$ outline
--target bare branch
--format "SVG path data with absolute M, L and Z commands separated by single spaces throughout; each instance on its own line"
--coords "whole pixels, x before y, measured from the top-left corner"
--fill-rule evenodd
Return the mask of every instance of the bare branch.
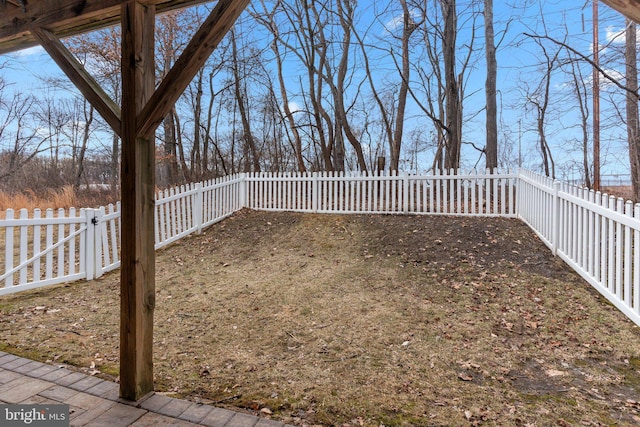
M 526 33 L 522 33 L 527 37 L 539 40 L 545 39 L 550 41 L 566 49 L 585 61 L 598 70 L 601 75 L 621 89 L 632 94 L 637 97 L 640 98 L 638 91 L 631 90 L 626 86 L 622 84 L 617 80 L 607 73 L 603 68 L 596 64 L 593 60 L 588 57 L 567 44 L 561 41 L 557 40 L 552 37 L 548 35 L 538 35 Z

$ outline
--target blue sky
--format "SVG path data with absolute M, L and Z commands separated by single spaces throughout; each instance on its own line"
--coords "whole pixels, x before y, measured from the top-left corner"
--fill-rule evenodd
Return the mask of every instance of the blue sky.
M 540 78 L 539 47 L 523 33 L 548 34 L 567 43 L 585 54 L 590 54 L 592 43 L 592 3 L 588 0 L 577 1 L 545 0 L 506 1 L 496 0 L 494 5 L 496 38 L 502 38 L 505 30 L 507 31 L 498 49 L 499 74 L 498 79 L 501 143 L 517 153 L 517 141 L 521 141 L 524 162 L 523 166 L 533 169 L 539 169 L 540 157 L 536 150 L 535 116 L 531 110 L 523 107 L 524 86 L 536 86 Z M 572 147 L 579 131 L 572 126 L 578 119 L 575 108 L 571 108 L 572 91 L 567 84 L 567 76 L 557 72 L 552 77 L 555 103 L 547 125 L 548 136 L 559 168 L 564 169 L 564 178 L 572 178 L 578 172 L 571 164 L 580 163 L 580 151 Z M 4 56 L 0 60 L 8 60 L 8 68 L 0 72 L 16 91 L 42 90 L 41 76 L 63 77 L 41 48 L 34 48 L 27 51 Z M 605 84 L 602 120 L 610 126 L 603 130 L 603 174 L 628 173 L 627 147 L 624 140 L 625 134 L 623 126 L 616 126 L 617 117 L 611 105 L 620 99 L 610 93 Z M 466 117 L 471 117 L 464 125 L 465 139 L 483 146 L 484 136 L 484 113 L 477 114 L 484 105 L 484 63 L 481 53 L 468 74 L 466 92 L 469 96 L 465 109 Z M 620 43 L 610 41 L 625 25 L 619 14 L 600 3 L 600 45 L 611 43 L 610 47 L 603 49 L 604 57 Z M 463 152 L 463 167 L 468 169 L 477 165 L 478 153 L 466 148 Z M 384 25 L 389 25 L 393 20 L 395 11 L 389 11 L 387 19 L 371 32 L 372 37 L 384 37 Z M 363 22 L 374 12 L 375 2 L 363 11 Z M 420 113 L 414 105 L 408 119 L 419 121 Z M 288 73 L 291 78 L 300 71 L 290 62 Z M 459 37 L 459 45 L 464 44 L 468 32 L 462 31 Z M 458 11 L 464 11 L 470 0 L 459 2 Z M 604 68 L 615 70 L 620 65 L 603 63 Z M 429 165 L 431 153 L 425 153 L 424 167 Z M 480 31 L 476 44 L 480 47 L 484 42 Z M 388 72 L 393 72 L 392 64 L 387 62 Z M 622 44 L 625 38 L 617 38 Z M 477 22 L 481 27 L 481 16 Z

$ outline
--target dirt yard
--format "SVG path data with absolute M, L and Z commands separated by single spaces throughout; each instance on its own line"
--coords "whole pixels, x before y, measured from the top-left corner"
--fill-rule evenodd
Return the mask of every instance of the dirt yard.
M 550 253 L 525 225 L 517 220 L 403 216 L 343 216 L 241 211 L 232 217 L 157 254 L 157 298 L 155 340 L 155 385 L 160 392 L 249 412 L 298 425 L 379 426 L 453 426 L 484 425 L 538 426 L 599 426 L 640 424 L 640 330 Z M 118 373 L 118 272 L 93 282 L 81 282 L 0 298 L 1 350 L 69 366 L 115 380 Z

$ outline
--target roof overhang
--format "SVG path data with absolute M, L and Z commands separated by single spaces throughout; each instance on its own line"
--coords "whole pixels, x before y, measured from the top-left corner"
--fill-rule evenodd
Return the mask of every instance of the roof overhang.
M 79 34 L 118 24 L 122 6 L 128 0 L 0 0 L 0 54 L 8 53 L 39 45 L 31 30 L 35 28 L 44 29 L 61 38 Z M 207 2 L 207 0 L 139 0 L 140 4 L 156 6 L 156 14 L 183 8 Z
M 610 7 L 616 10 L 630 19 L 640 24 L 640 0 L 600 0 L 604 3 Z

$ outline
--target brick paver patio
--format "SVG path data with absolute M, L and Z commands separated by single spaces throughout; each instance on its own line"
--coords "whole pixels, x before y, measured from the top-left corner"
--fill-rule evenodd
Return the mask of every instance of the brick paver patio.
M 155 394 L 137 402 L 124 401 L 118 397 L 119 388 L 118 384 L 56 366 L 30 360 L 0 351 L 0 404 L 58 404 L 63 403 L 69 405 L 71 426 L 103 426 L 108 427 L 131 426 L 137 427 L 150 426 L 198 426 L 221 427 L 286 427 L 283 423 L 246 414 Z

